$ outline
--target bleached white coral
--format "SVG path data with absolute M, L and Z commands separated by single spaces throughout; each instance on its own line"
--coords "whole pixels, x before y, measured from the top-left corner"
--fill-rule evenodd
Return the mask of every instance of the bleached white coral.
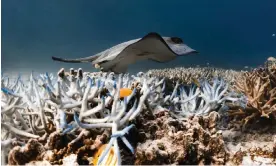
M 124 135 L 134 126 L 129 122 L 136 118 L 142 111 L 145 105 L 153 109 L 162 107 L 169 108 L 171 113 L 179 118 L 191 115 L 201 115 L 208 114 L 211 110 L 215 110 L 222 106 L 226 101 L 236 102 L 242 100 L 234 93 L 229 93 L 227 83 L 217 79 L 213 81 L 212 85 L 205 81 L 201 83 L 200 88 L 196 86 L 184 86 L 177 80 L 172 93 L 166 92 L 166 83 L 165 78 L 158 78 L 141 72 L 136 75 L 131 77 L 127 74 L 124 75 L 120 74 L 116 76 L 114 73 L 85 73 L 80 69 L 76 71 L 71 68 L 68 74 L 62 69 L 57 73 L 57 77 L 50 73 L 42 74 L 36 78 L 32 73 L 28 83 L 24 82 L 19 78 L 13 83 L 6 78 L 1 79 L 2 88 L 1 109 L 2 118 L 1 121 L 2 127 L 8 131 L 9 135 L 5 140 L 24 137 L 31 138 L 40 138 L 43 134 L 51 132 L 48 124 L 54 124 L 56 130 L 62 134 L 70 133 L 76 135 L 76 139 L 80 138 L 88 130 L 92 128 L 112 128 L 112 133 L 108 145 L 100 157 L 99 163 L 104 160 L 105 156 L 112 146 L 117 157 L 117 165 L 121 164 L 120 150 L 118 144 L 118 139 L 121 139 L 131 152 L 135 151 Z M 121 89 L 131 89 L 131 94 L 121 97 Z M 74 121 L 68 121 L 66 115 L 74 115 Z M 78 135 L 76 131 L 80 131 Z

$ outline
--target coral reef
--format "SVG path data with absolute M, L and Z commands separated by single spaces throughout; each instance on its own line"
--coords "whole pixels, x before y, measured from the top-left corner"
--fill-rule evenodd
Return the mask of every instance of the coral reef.
M 213 164 L 220 165 L 250 163 L 259 162 L 260 158 L 266 164 L 273 163 L 276 156 L 276 141 L 272 139 L 276 134 L 275 124 L 276 90 L 276 68 L 271 64 L 269 67 L 255 69 L 249 72 L 216 69 L 208 68 L 182 69 L 182 71 L 166 69 L 162 71 L 152 70 L 147 73 L 140 72 L 135 75 L 107 73 L 101 72 L 95 73 L 83 72 L 81 68 L 77 70 L 71 69 L 68 73 L 62 68 L 56 75 L 47 73 L 36 76 L 32 74 L 27 82 L 23 81 L 20 76 L 13 82 L 7 77 L 2 75 L 1 80 L 1 164 L 18 165 L 57 165 L 67 164 L 82 165 L 161 164 Z M 172 82 L 166 77 L 175 77 Z M 249 130 L 240 130 L 241 126 Z M 249 161 L 248 156 L 255 159 Z M 239 142 L 245 142 L 241 146 Z M 248 126 L 249 122 L 254 125 Z
M 234 87 L 239 91 L 245 94 L 247 98 L 247 107 L 238 111 L 231 111 L 230 115 L 234 115 L 238 114 L 240 116 L 246 116 L 243 119 L 245 126 L 249 122 L 255 119 L 259 119 L 260 117 L 276 119 L 276 67 L 269 68 L 271 69 L 265 68 L 259 68 L 252 71 L 243 73 L 235 82 Z
M 158 77 L 163 77 L 174 81 L 178 80 L 182 83 L 187 84 L 192 84 L 194 81 L 194 79 L 199 79 L 197 80 L 203 79 L 209 81 L 213 80 L 215 78 L 221 78 L 231 85 L 235 82 L 236 77 L 240 75 L 240 71 L 231 70 L 221 69 L 209 67 L 195 67 L 191 68 L 177 67 L 175 68 L 156 69 L 152 69 L 147 72 L 147 74 Z
M 141 78 L 140 87 L 136 89 L 133 85 L 137 80 L 129 80 L 128 74 L 123 78 L 121 73 L 118 77 L 116 82 L 114 77 L 114 73 L 101 73 L 103 74 L 91 77 L 80 69 L 77 72 L 71 68 L 69 74 L 65 72 L 62 68 L 58 73 L 55 79 L 53 75 L 45 74 L 35 78 L 33 74 L 30 77 L 29 85 L 24 84 L 19 77 L 13 85 L 10 85 L 8 81 L 2 78 L 2 113 L 3 117 L 1 121 L 2 126 L 7 132 L 6 140 L 15 137 L 21 139 L 24 143 L 28 138 L 39 139 L 43 136 L 47 141 L 45 148 L 50 150 L 54 153 L 48 159 L 54 164 L 61 164 L 63 157 L 77 150 L 77 153 L 84 153 L 82 149 L 86 150 L 95 151 L 102 143 L 97 142 L 89 147 L 83 146 L 84 144 L 74 146 L 86 137 L 93 138 L 93 135 L 98 135 L 103 133 L 103 129 L 109 130 L 109 140 L 108 144 L 98 160 L 98 164 L 106 160 L 109 150 L 114 148 L 117 164 L 120 165 L 121 161 L 121 157 L 118 142 L 120 139 L 134 154 L 134 149 L 125 136 L 134 125 L 128 123 L 136 118 L 142 110 L 145 101 L 150 92 L 149 83 L 145 78 Z M 8 160 L 10 164 L 18 164 L 16 160 Z M 77 155 L 83 158 L 86 155 Z M 125 93 L 126 89 L 129 92 Z M 30 161 L 35 159 L 31 158 Z

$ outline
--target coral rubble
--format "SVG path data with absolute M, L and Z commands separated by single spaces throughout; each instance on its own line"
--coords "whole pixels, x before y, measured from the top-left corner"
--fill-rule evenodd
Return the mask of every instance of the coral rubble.
M 156 115 L 156 120 L 144 119 L 136 125 L 141 125 L 139 132 L 142 139 L 138 145 L 136 151 L 136 157 L 135 164 L 139 165 L 144 164 L 148 165 L 153 164 L 209 164 L 215 164 L 220 165 L 225 164 L 228 158 L 228 154 L 224 146 L 224 142 L 222 138 L 221 132 L 216 130 L 216 122 L 219 115 L 215 112 L 210 113 L 209 116 L 203 117 L 192 117 L 184 121 L 179 121 L 170 117 L 168 112 L 164 111 L 162 114 Z M 147 138 L 142 138 L 144 134 Z

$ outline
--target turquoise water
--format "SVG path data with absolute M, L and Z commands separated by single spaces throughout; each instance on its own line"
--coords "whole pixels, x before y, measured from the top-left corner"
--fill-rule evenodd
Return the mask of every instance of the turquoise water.
M 90 56 L 112 46 L 128 40 L 139 38 L 151 31 L 157 32 L 164 36 L 177 36 L 182 38 L 186 44 L 199 51 L 200 55 L 179 58 L 166 64 L 159 64 L 147 61 L 138 63 L 130 67 L 129 71 L 146 70 L 152 68 L 159 68 L 179 66 L 205 66 L 208 62 L 211 66 L 227 68 L 241 69 L 245 66 L 255 67 L 261 65 L 270 56 L 276 56 L 276 37 L 271 34 L 276 34 L 276 0 L 261 0 L 233 0 L 229 1 L 223 0 L 206 1 L 202 0 L 176 0 L 168 1 L 162 0 L 150 1 L 146 0 L 128 1 L 118 1 L 58 0 L 2 0 L 2 72 L 29 72 L 33 70 L 38 72 L 55 71 L 62 67 L 84 68 L 86 70 L 93 70 L 90 64 L 69 64 L 53 62 L 50 56 L 57 56 L 71 58 Z

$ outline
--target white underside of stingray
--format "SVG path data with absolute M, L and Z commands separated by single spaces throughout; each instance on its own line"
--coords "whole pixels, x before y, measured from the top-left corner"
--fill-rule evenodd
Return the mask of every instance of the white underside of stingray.
M 111 71 L 117 73 L 122 73 L 126 72 L 129 65 L 142 60 L 151 60 L 162 63 L 170 61 L 174 59 L 178 56 L 185 55 L 198 52 L 184 44 L 180 38 L 176 37 L 162 37 L 156 33 L 150 33 L 142 38 L 132 40 L 119 44 L 99 53 L 95 55 L 83 58 L 75 59 L 61 59 L 63 58 L 52 57 L 53 60 L 71 63 L 89 62 L 96 66 L 100 67 L 104 71 Z

